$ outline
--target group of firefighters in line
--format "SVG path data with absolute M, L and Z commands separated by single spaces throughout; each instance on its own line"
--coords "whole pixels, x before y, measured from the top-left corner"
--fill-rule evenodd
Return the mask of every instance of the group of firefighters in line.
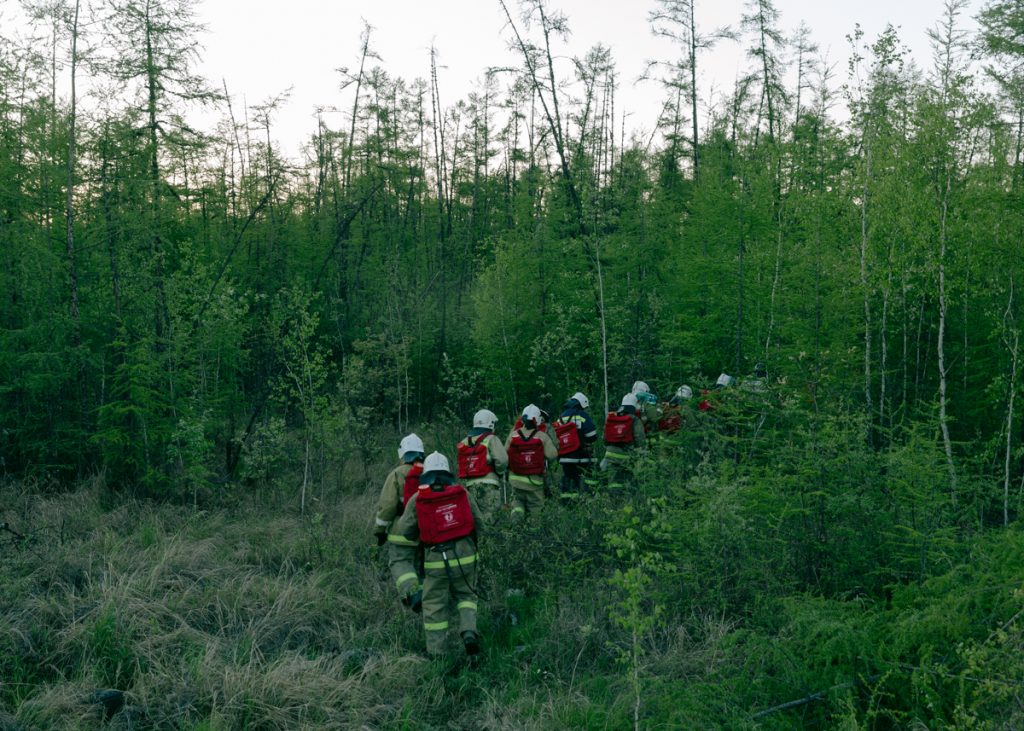
M 511 517 L 516 520 L 543 507 L 549 465 L 558 462 L 561 468 L 560 497 L 572 502 L 588 492 L 595 462 L 612 489 L 622 488 L 630 473 L 632 453 L 644 450 L 654 434 L 678 432 L 694 398 L 690 386 L 680 386 L 670 401 L 661 404 L 645 382 L 637 380 L 616 409 L 606 415 L 603 432 L 606 451 L 599 463 L 593 453 L 599 430 L 588 413 L 589 399 L 578 391 L 564 403 L 561 414 L 551 422 L 536 404 L 527 405 L 503 442 L 494 432 L 498 417 L 487 408 L 476 412 L 468 435 L 458 443 L 456 470 L 439 451 L 427 455 L 422 439 L 414 433 L 403 438 L 398 448 L 400 464 L 389 473 L 381 490 L 374 530 L 378 546 L 387 545 L 390 572 L 403 604 L 422 616 L 428 655 L 444 655 L 453 605 L 466 655 L 473 656 L 481 651 L 477 624 L 477 532 L 490 523 L 503 504 L 502 480 L 505 475 L 511 488 Z M 763 368 L 759 363 L 754 377 L 743 384 L 752 392 L 765 387 Z M 695 404 L 698 411 L 714 409 L 713 396 L 705 390 Z M 722 373 L 715 387 L 720 390 L 736 384 L 734 378 Z

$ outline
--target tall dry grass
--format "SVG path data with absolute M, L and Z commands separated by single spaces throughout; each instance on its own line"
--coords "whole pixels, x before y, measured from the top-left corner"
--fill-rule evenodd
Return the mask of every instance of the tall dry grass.
M 601 604 L 584 586 L 558 597 L 527 585 L 533 598 L 505 597 L 512 584 L 524 585 L 524 571 L 497 571 L 502 562 L 516 561 L 523 542 L 521 530 L 494 530 L 483 545 L 487 595 L 480 621 L 488 651 L 484 666 L 470 670 L 455 652 L 447 662 L 424 657 L 420 621 L 397 604 L 383 557 L 369 542 L 376 487 L 326 497 L 302 517 L 288 499 L 236 497 L 232 506 L 204 510 L 112 497 L 99 480 L 73 493 L 44 494 L 9 484 L 2 488 L 3 517 L 33 540 L 5 545 L 0 554 L 0 728 L 46 729 L 121 728 L 202 729 L 553 728 L 570 724 L 589 703 L 580 680 L 607 659 L 599 635 Z M 125 707 L 104 722 L 103 708 L 89 699 L 99 689 L 124 690 Z

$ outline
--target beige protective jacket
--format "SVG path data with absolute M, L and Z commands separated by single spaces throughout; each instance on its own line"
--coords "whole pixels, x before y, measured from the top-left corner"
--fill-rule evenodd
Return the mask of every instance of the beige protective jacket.
M 550 463 L 558 459 L 558 450 L 551 436 L 545 431 L 536 430 L 532 433 L 524 428 L 522 430 L 524 437 L 528 439 L 536 437 L 542 443 L 546 462 Z M 544 483 L 544 475 L 517 475 L 509 468 L 509 480 L 518 486 L 543 488 Z M 516 434 L 518 430 L 512 429 L 505 441 L 504 446 L 507 454 L 512 439 Z
M 388 533 L 392 522 L 402 513 L 404 497 L 404 482 L 413 465 L 408 464 L 401 464 L 392 470 L 386 478 L 380 493 L 375 521 L 374 533 Z

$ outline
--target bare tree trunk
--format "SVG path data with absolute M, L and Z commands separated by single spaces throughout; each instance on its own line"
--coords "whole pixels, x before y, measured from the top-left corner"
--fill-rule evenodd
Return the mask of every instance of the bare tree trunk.
M 303 480 L 301 488 L 300 507 L 300 514 L 304 516 L 305 512 L 306 494 L 309 481 L 310 449 L 310 440 L 308 434 L 309 428 L 307 424 L 307 434 L 305 440 L 304 467 L 303 474 Z
M 901 395 L 901 419 L 905 419 L 909 408 L 909 339 L 910 319 L 907 299 L 909 285 L 907 284 L 905 270 L 902 274 L 901 296 L 902 324 L 902 372 Z
M 360 67 L 355 82 L 356 87 L 352 108 L 348 144 L 344 152 L 345 158 L 343 177 L 343 186 L 347 193 L 351 182 L 352 162 L 354 151 L 354 143 L 360 98 L 366 60 L 371 54 L 369 47 L 370 34 L 372 29 L 367 22 L 364 27 L 361 39 L 361 46 Z
M 745 251 L 744 234 L 741 228 L 738 249 L 738 259 L 737 286 L 738 290 L 735 353 L 735 362 L 734 366 L 737 376 L 742 370 L 742 351 L 744 316 L 744 305 Z
M 945 188 L 941 201 L 939 266 L 939 316 L 937 346 L 937 360 L 939 375 L 939 421 L 948 468 L 950 483 L 951 498 L 955 504 L 957 497 L 957 477 L 953 457 L 951 440 L 947 417 L 947 381 L 948 369 L 945 358 L 945 335 L 948 303 L 947 299 L 945 269 L 946 258 L 948 202 L 951 186 L 951 173 L 947 171 Z
M 772 285 L 770 294 L 769 313 L 769 319 L 765 341 L 764 356 L 765 362 L 770 360 L 769 352 L 775 320 L 775 308 L 777 293 L 780 281 L 783 238 L 781 207 L 780 207 L 777 234 L 777 244 Z
M 871 358 L 872 354 L 870 290 L 868 278 L 867 262 L 868 246 L 868 220 L 867 216 L 868 202 L 868 183 L 871 172 L 872 157 L 871 148 L 867 143 L 867 131 L 864 135 L 866 160 L 861 195 L 861 235 L 860 258 L 860 274 L 863 293 L 864 321 L 864 396 L 868 414 L 873 411 L 873 404 L 871 394 Z
M 74 198 L 75 186 L 77 105 L 76 88 L 78 24 L 80 0 L 76 0 L 71 34 L 70 85 L 70 109 L 68 137 L 67 181 L 65 207 L 66 237 L 66 247 L 69 270 L 70 300 L 70 313 L 72 321 L 72 344 L 76 349 L 81 343 L 81 329 L 79 305 L 78 278 L 74 236 Z
M 880 361 L 879 376 L 880 380 L 878 410 L 879 425 L 884 427 L 886 422 L 885 418 L 886 412 L 888 353 L 887 332 L 892 284 L 892 252 L 890 248 L 887 282 L 882 294 L 882 310 L 880 328 Z
M 697 76 L 697 45 L 698 41 L 696 29 L 694 9 L 695 2 L 691 0 L 689 4 L 689 48 L 690 84 L 690 98 L 692 125 L 693 172 L 694 180 L 698 180 L 700 161 L 699 142 L 698 107 Z
M 772 80 L 768 62 L 769 56 L 767 45 L 766 30 L 767 20 L 762 0 L 758 0 L 758 13 L 760 52 L 762 62 L 763 84 L 763 96 L 767 106 L 769 141 L 774 142 L 776 138 L 776 118 L 772 92 Z
M 508 374 L 510 391 L 512 399 L 512 411 L 516 410 L 520 407 L 512 366 L 513 360 L 509 343 L 507 331 L 507 320 L 504 298 L 503 294 L 506 278 L 499 273 L 497 290 L 502 342 L 505 358 L 505 362 Z
M 965 401 L 969 400 L 968 392 L 969 386 L 969 330 L 968 322 L 969 316 L 969 299 L 965 296 L 963 300 L 963 356 L 961 369 L 963 374 L 963 397 Z M 966 274 L 965 291 L 971 291 L 970 270 Z
M 1017 373 L 1019 362 L 1019 330 L 1012 324 L 1013 288 L 1013 281 L 1011 276 L 1007 308 L 1004 317 L 1004 334 L 1003 339 L 1011 354 L 1011 370 L 1006 422 L 1006 441 L 1004 465 L 1003 507 L 1004 527 L 1009 524 L 1009 491 L 1011 471 L 1011 466 L 1013 423 Z
M 122 293 L 117 245 L 113 216 L 112 193 L 108 187 L 112 185 L 110 171 L 111 157 L 107 148 L 109 137 L 109 127 L 104 131 L 100 148 L 101 161 L 100 170 L 101 204 L 110 268 L 112 293 L 114 302 L 116 320 L 119 326 L 122 321 Z
M 540 75 L 531 50 L 520 35 L 504 0 L 499 0 L 509 24 L 512 29 L 528 70 L 529 80 L 541 105 L 554 141 L 559 160 L 559 165 L 569 198 L 576 214 L 576 219 L 579 224 L 583 224 L 584 220 L 582 204 L 571 170 L 567 147 L 564 137 L 550 42 L 551 29 L 544 11 L 543 0 L 533 0 L 540 14 L 542 30 L 544 36 L 547 70 L 546 89 L 542 88 Z M 589 260 L 593 260 L 593 254 L 588 243 L 583 244 Z M 550 107 L 544 93 L 545 89 L 552 99 Z
M 1015 137 L 1013 178 L 1012 191 L 1016 192 L 1021 179 L 1022 161 L 1022 151 L 1024 151 L 1024 105 L 1018 111 L 1018 117 Z
M 602 345 L 603 384 L 604 392 L 604 402 L 605 414 L 609 413 L 609 389 L 608 368 L 607 345 L 607 335 L 604 300 L 603 283 L 603 277 L 600 259 L 600 245 L 598 242 L 596 260 L 597 268 L 598 292 L 600 311 L 600 318 Z
M 155 321 L 155 332 L 157 339 L 157 348 L 162 349 L 165 345 L 162 341 L 170 324 L 170 317 L 166 293 L 163 240 L 160 228 L 161 186 L 159 160 L 159 124 L 157 118 L 158 93 L 160 88 L 159 69 L 157 69 L 154 46 L 154 28 L 149 5 L 147 1 L 145 23 L 147 111 L 147 127 L 150 183 L 151 189 L 151 207 L 150 236 L 153 265 L 154 286 L 157 293 L 157 307 Z
M 437 190 L 438 222 L 437 238 L 439 251 L 438 257 L 440 292 L 445 293 L 447 288 L 446 275 L 447 269 L 445 248 L 446 228 L 444 222 L 445 180 L 446 157 L 443 133 L 443 124 L 436 68 L 436 51 L 432 46 L 430 55 L 431 67 L 431 87 L 435 160 L 435 171 Z M 438 300 L 440 311 L 440 324 L 436 356 L 436 371 L 440 372 L 446 347 L 447 327 L 447 299 L 442 295 Z

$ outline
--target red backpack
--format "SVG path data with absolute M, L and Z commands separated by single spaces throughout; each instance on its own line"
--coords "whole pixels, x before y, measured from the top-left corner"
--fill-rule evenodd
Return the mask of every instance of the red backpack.
M 475 444 L 471 436 L 457 445 L 458 477 L 462 479 L 483 477 L 489 474 L 492 470 L 488 462 L 488 452 L 486 440 L 492 434 L 489 432 L 481 435 Z
M 580 449 L 581 444 L 577 426 L 575 422 L 570 417 L 570 421 L 556 420 L 553 424 L 559 456 L 564 456 L 575 452 Z
M 474 531 L 475 523 L 466 491 L 461 485 L 449 485 L 438 491 L 429 486 L 423 486 L 418 489 L 415 508 L 421 543 L 428 545 L 437 545 L 468 536 Z
M 662 431 L 668 433 L 672 433 L 680 430 L 682 423 L 681 413 L 678 411 L 667 411 L 664 415 L 658 422 L 658 431 Z
M 607 415 L 604 428 L 604 440 L 606 444 L 623 445 L 631 445 L 634 439 L 633 432 L 633 422 L 634 416 L 629 414 L 620 414 L 613 412 Z
M 528 439 L 518 429 L 510 441 L 508 450 L 509 468 L 515 475 L 540 475 L 545 473 L 545 464 L 544 447 L 542 441 L 536 437 L 536 430 Z
M 403 507 L 408 504 L 411 497 L 417 492 L 419 485 L 419 479 L 423 471 L 422 463 L 414 463 L 412 466 L 405 479 L 403 489 Z

